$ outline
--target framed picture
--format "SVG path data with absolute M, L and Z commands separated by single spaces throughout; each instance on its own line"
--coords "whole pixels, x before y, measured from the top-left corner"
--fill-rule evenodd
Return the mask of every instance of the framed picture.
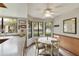
M 19 20 L 19 24 L 22 25 L 22 24 L 26 24 L 26 20 Z
M 63 21 L 63 32 L 65 33 L 76 34 L 77 32 L 77 21 L 76 23 L 77 19 L 76 17 L 68 19 L 67 19 Z
M 19 25 L 19 28 L 26 28 L 26 25 Z

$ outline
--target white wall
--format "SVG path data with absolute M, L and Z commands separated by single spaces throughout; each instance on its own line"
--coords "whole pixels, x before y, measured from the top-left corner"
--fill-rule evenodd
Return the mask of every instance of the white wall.
M 54 25 L 59 25 L 59 27 L 54 27 L 54 33 L 59 34 L 70 36 L 77 37 L 79 38 L 79 8 L 76 9 L 69 12 L 56 17 L 54 20 Z M 77 17 L 77 34 L 71 34 L 63 33 L 63 20 L 70 18 L 74 18 L 72 17 Z M 63 11 L 64 11 L 64 10 L 63 9 Z
M 0 16 L 4 16 L 13 17 L 18 17 L 27 18 L 27 4 L 23 3 L 5 3 L 5 6 L 8 8 L 0 8 Z

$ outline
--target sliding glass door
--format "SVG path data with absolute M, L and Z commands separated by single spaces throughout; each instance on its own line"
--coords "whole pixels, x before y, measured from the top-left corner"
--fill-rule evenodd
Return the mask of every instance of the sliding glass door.
M 42 36 L 43 34 L 43 22 L 33 22 L 33 24 L 34 36 Z

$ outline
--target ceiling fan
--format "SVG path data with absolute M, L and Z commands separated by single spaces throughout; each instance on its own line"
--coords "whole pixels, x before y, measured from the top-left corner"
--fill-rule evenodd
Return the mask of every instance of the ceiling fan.
M 63 4 L 58 4 L 48 3 L 44 3 L 46 4 L 42 4 L 44 5 L 42 9 L 42 7 L 35 9 L 41 12 L 40 13 L 43 15 L 44 19 L 46 17 L 51 17 L 56 15 L 56 10 L 58 10 L 58 9 L 63 7 Z
M 54 13 L 53 9 L 51 8 L 50 7 L 49 3 L 47 3 L 46 6 L 47 6 L 45 10 L 44 11 L 44 16 L 47 17 L 51 17 Z
M 0 3 L 0 7 L 3 8 L 8 8 L 2 3 Z

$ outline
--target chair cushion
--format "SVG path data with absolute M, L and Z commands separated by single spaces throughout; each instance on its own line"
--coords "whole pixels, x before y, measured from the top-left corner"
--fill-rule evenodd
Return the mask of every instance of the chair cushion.
M 38 55 L 49 56 L 51 55 L 49 51 L 41 50 L 42 51 L 38 53 L 40 54 Z

